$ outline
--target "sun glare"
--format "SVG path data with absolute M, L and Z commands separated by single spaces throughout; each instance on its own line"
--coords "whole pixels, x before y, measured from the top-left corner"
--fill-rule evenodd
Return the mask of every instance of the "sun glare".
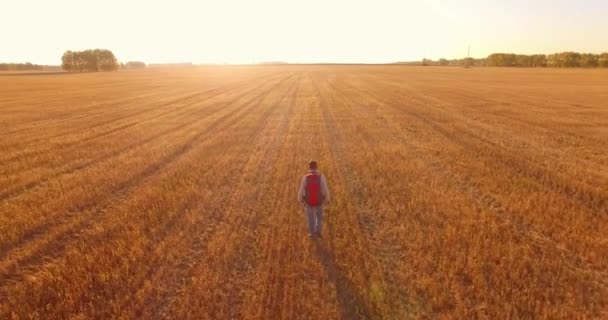
M 569 50 L 598 53 L 602 51 L 602 33 L 597 31 L 607 28 L 601 13 L 608 9 L 608 4 L 597 3 L 587 12 L 580 12 L 572 3 L 539 1 L 533 3 L 468 0 L 456 1 L 320 1 L 285 1 L 273 0 L 251 1 L 130 1 L 108 0 L 101 6 L 96 6 L 94 14 L 77 12 L 81 1 L 65 0 L 52 1 L 10 0 L 2 6 L 8 12 L 28 12 L 27 20 L 16 14 L 6 14 L 0 21 L 0 30 L 19 30 L 4 33 L 0 61 L 28 61 L 45 64 L 56 64 L 64 51 L 97 48 L 110 48 L 121 61 L 140 60 L 152 63 L 180 62 L 207 63 L 253 63 L 269 61 L 308 62 L 389 62 L 411 60 L 465 57 L 467 46 L 472 45 L 472 56 L 482 57 L 494 52 L 547 53 Z

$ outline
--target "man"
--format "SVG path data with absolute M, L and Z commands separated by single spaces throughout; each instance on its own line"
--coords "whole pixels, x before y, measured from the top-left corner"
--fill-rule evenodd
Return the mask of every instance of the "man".
M 301 181 L 297 199 L 305 205 L 305 212 L 307 216 L 309 237 L 312 238 L 317 237 L 321 238 L 321 232 L 323 213 L 323 204 L 330 201 L 330 197 L 326 179 L 318 170 L 318 166 L 316 161 L 309 161 L 309 173 L 304 176 Z

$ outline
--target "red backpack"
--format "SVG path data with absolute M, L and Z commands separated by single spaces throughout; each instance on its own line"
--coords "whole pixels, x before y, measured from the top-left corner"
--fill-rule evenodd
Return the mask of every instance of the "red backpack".
M 313 206 L 317 206 L 322 204 L 323 200 L 323 196 L 320 189 L 321 183 L 321 176 L 319 173 L 311 172 L 306 175 L 305 192 L 305 201 L 308 205 Z

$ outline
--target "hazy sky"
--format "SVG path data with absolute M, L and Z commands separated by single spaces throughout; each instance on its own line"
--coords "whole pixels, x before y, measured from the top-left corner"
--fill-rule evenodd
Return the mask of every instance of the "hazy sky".
M 608 0 L 417 0 L 371 0 L 367 1 L 315 0 L 219 0 L 215 1 L 193 0 L 95 0 L 3 0 L 0 5 L 0 62 L 29 62 L 43 64 L 59 64 L 62 53 L 67 49 L 106 48 L 112 50 L 120 61 L 139 60 L 150 63 L 188 61 L 199 63 L 238 63 L 276 60 L 294 62 L 386 62 L 416 60 L 423 58 L 460 58 L 466 56 L 467 46 L 471 44 L 471 56 L 484 57 L 493 52 L 550 53 L 568 50 L 599 53 L 608 50 Z

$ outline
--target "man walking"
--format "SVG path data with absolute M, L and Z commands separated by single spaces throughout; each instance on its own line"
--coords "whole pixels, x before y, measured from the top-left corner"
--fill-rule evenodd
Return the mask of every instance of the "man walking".
M 307 216 L 309 237 L 312 238 L 315 236 L 321 238 L 321 232 L 323 213 L 323 204 L 330 201 L 330 197 L 325 176 L 318 172 L 318 166 L 316 161 L 309 161 L 309 173 L 304 176 L 301 181 L 298 193 L 298 200 L 304 203 L 305 207 L 305 212 Z

